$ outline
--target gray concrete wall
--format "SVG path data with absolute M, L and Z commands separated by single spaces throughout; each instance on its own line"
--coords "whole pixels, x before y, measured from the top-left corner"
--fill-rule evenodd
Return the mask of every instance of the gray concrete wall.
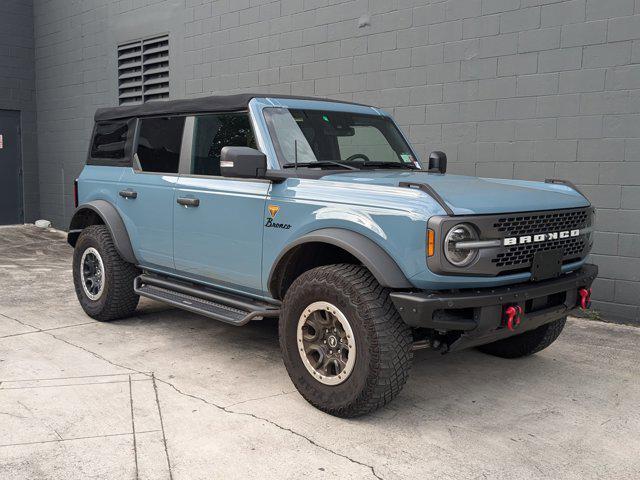
M 115 44 L 158 33 L 170 32 L 172 98 L 247 90 L 335 97 L 378 105 L 393 113 L 422 154 L 440 148 L 449 155 L 451 172 L 483 176 L 542 180 L 547 177 L 567 178 L 578 184 L 598 207 L 597 236 L 593 259 L 602 269 L 595 290 L 598 307 L 610 315 L 640 320 L 640 0 L 350 0 L 217 0 L 137 0 L 99 1 L 35 0 L 37 85 L 42 215 L 64 227 L 71 211 L 70 183 L 83 164 L 94 108 L 116 103 Z
M 32 0 L 1 0 L 0 5 L 0 109 L 19 111 L 21 116 L 24 208 L 25 221 L 29 222 L 37 219 L 39 210 L 39 193 L 36 139 L 36 106 L 34 62 L 33 7 Z

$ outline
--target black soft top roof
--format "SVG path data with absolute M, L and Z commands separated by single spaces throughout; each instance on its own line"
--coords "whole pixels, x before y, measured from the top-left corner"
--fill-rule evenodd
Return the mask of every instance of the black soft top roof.
M 95 114 L 95 122 L 136 117 L 163 115 L 177 115 L 182 114 L 228 112 L 246 110 L 250 101 L 254 98 L 277 98 L 322 101 L 360 105 L 355 103 L 336 100 L 312 97 L 304 97 L 287 95 L 253 94 L 249 93 L 223 96 L 212 96 L 178 100 L 164 101 L 156 101 L 138 105 L 104 108 L 98 109 Z

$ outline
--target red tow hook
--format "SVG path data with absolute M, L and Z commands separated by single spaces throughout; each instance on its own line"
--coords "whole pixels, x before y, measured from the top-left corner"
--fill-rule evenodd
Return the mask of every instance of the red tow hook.
M 591 297 L 592 289 L 581 288 L 577 291 L 580 297 L 580 305 L 581 309 L 585 310 L 590 308 L 591 306 Z
M 520 325 L 523 313 L 522 308 L 518 305 L 513 305 L 506 308 L 504 312 L 506 319 L 506 325 L 509 331 L 513 331 Z

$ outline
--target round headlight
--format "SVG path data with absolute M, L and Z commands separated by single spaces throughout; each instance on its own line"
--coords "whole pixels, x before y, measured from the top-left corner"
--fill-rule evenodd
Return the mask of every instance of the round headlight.
M 456 244 L 459 242 L 471 241 L 478 240 L 478 236 L 474 228 L 468 224 L 458 224 L 449 230 L 445 238 L 445 256 L 450 263 L 458 267 L 463 267 L 469 265 L 475 258 L 477 254 L 477 250 L 473 249 L 456 248 Z

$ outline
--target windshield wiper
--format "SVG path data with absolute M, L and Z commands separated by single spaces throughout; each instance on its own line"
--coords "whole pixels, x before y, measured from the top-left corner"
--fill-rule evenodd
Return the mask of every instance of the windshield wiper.
M 391 162 L 372 161 L 368 161 L 364 163 L 363 162 L 362 167 L 386 168 L 391 169 L 399 168 L 402 169 L 417 170 L 418 168 L 414 165 L 409 163 Z
M 336 166 L 346 169 L 351 170 L 358 170 L 358 168 L 353 166 L 338 162 L 332 161 L 322 160 L 324 161 L 304 162 L 298 162 L 297 164 L 292 162 L 286 163 L 281 166 L 284 168 L 294 168 L 298 167 L 307 168 L 318 168 Z

